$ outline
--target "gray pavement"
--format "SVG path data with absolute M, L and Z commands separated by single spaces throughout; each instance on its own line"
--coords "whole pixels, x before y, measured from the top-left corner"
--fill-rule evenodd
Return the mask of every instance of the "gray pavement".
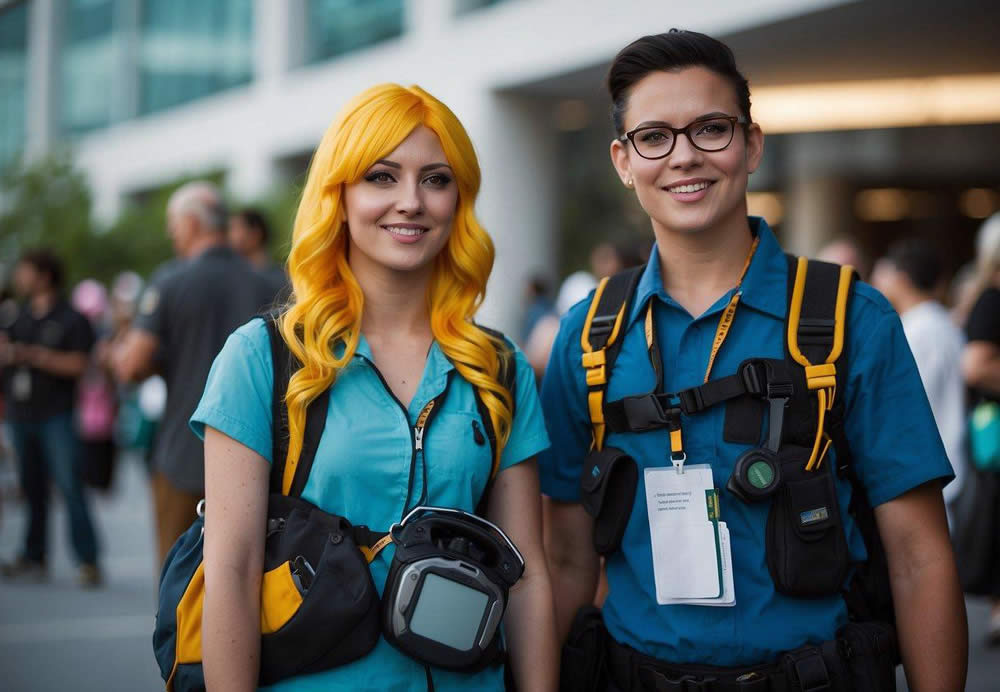
M 138 460 L 126 458 L 118 465 L 115 487 L 109 496 L 93 495 L 93 505 L 104 550 L 105 586 L 97 591 L 84 591 L 75 584 L 65 527 L 66 516 L 59 501 L 53 503 L 54 516 L 50 519 L 50 578 L 46 584 L 25 584 L 0 581 L 0 692 L 43 692 L 71 690 L 78 692 L 138 692 L 164 689 L 152 654 L 151 639 L 155 609 L 154 538 L 146 473 Z M 1000 649 L 987 649 L 983 643 L 989 608 L 983 600 L 968 599 L 971 649 L 968 691 L 991 692 L 1000 689 Z M 6 496 L 0 508 L 0 558 L 9 560 L 17 551 L 23 525 L 21 503 Z M 0 468 L 0 486 L 8 485 L 10 478 Z M 906 690 L 905 679 L 900 669 L 900 690 Z

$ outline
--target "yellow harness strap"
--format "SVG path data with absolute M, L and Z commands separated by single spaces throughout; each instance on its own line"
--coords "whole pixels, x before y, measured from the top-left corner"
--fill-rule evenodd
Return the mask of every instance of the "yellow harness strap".
M 588 405 L 593 431 L 593 449 L 602 450 L 606 430 L 603 412 L 604 387 L 607 383 L 606 360 L 606 349 L 615 342 L 619 335 L 624 318 L 626 303 L 622 305 L 618 312 L 610 335 L 603 348 L 595 350 L 589 340 L 591 326 L 604 291 L 610 278 L 606 277 L 601 280 L 596 289 L 585 320 L 581 336 L 582 364 L 585 370 L 587 386 L 595 388 L 588 395 Z
M 365 557 L 369 565 L 381 551 L 392 542 L 391 535 L 388 534 L 382 538 L 370 547 L 366 546 L 359 546 L 360 550 Z
M 813 365 L 801 351 L 798 344 L 798 331 L 809 260 L 804 257 L 799 257 L 789 312 L 787 337 L 789 352 L 793 359 L 804 367 L 808 390 L 817 390 L 818 408 L 818 418 L 816 435 L 810 457 L 806 465 L 806 471 L 818 470 L 830 445 L 830 441 L 824 430 L 826 412 L 832 408 L 836 393 L 836 371 L 835 362 L 842 352 L 846 317 L 846 310 L 849 288 L 854 269 L 850 266 L 843 266 L 840 271 L 836 304 L 833 346 L 824 363 Z

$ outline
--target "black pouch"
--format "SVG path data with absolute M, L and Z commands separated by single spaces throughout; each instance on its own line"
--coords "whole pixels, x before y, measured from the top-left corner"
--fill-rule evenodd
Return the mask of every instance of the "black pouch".
M 838 594 L 843 587 L 849 567 L 849 555 L 832 470 L 832 464 L 826 462 L 816 471 L 804 471 L 809 452 L 796 448 L 787 448 L 780 455 L 783 483 L 774 496 L 767 522 L 766 537 L 766 558 L 768 567 L 777 591 L 793 597 L 820 598 Z
M 605 556 L 617 551 L 631 514 L 638 481 L 638 468 L 634 459 L 620 449 L 606 447 L 602 450 L 591 452 L 584 461 L 581 477 L 581 502 L 586 511 L 595 519 L 593 541 L 597 553 Z
M 380 601 L 366 559 L 355 542 L 352 524 L 345 518 L 327 513 L 299 498 L 273 494 L 269 498 L 269 532 L 265 547 L 265 573 L 262 588 L 262 609 L 272 600 L 297 599 L 290 589 L 295 589 L 302 600 L 287 622 L 282 618 L 273 623 L 281 625 L 272 632 L 262 632 L 260 685 L 269 685 L 293 675 L 309 674 L 342 665 L 365 655 L 373 649 L 381 632 Z M 300 557 L 313 569 L 314 575 L 299 575 L 306 569 Z M 308 580 L 308 589 L 302 582 Z
M 607 634 L 600 610 L 588 605 L 577 612 L 561 653 L 560 678 L 560 692 L 595 692 L 607 690 L 606 641 Z
M 852 684 L 850 689 L 877 692 L 894 692 L 896 688 L 896 663 L 899 659 L 895 629 L 891 624 L 880 622 L 852 622 L 843 626 L 836 635 L 844 655 Z

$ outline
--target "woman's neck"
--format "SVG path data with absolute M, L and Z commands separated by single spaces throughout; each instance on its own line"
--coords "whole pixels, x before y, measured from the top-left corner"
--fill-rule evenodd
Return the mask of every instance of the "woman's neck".
M 364 295 L 364 306 L 361 328 L 369 342 L 409 335 L 431 335 L 430 322 L 426 298 L 426 294 L 431 274 L 416 276 L 389 271 L 360 271 L 355 274 Z
M 662 283 L 667 293 L 694 317 L 700 316 L 720 297 L 737 285 L 753 243 L 753 238 L 745 216 L 740 216 L 740 222 L 689 233 L 679 233 L 658 229 L 656 233 Z

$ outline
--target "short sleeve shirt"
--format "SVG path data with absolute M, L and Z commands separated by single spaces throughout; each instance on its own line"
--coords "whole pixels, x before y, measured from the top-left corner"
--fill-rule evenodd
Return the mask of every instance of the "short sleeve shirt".
M 421 381 L 407 410 L 392 396 L 375 367 L 370 349 L 363 336 L 356 353 L 339 375 L 331 391 L 326 426 L 302 497 L 326 511 L 342 515 L 353 523 L 386 530 L 425 492 L 423 481 L 426 472 L 426 504 L 474 511 L 489 479 L 492 463 L 490 447 L 484 436 L 472 386 L 462 378 L 436 342 L 431 346 Z M 271 461 L 271 403 L 273 370 L 266 326 L 259 318 L 238 329 L 229 339 L 212 367 L 202 399 L 190 421 L 193 429 L 203 437 L 205 425 L 217 429 Z M 283 691 L 390 690 L 421 692 L 427 689 L 424 667 L 380 639 L 375 649 L 363 659 L 335 669 L 282 682 L 270 689 Z M 515 414 L 509 439 L 501 455 L 500 471 L 532 457 L 549 445 L 531 369 L 522 353 L 516 351 L 517 375 Z M 493 668 L 471 675 L 433 669 L 435 690 L 503 690 L 502 669 Z M 424 451 L 418 455 L 413 488 L 407 487 L 413 450 L 411 430 L 425 405 L 444 391 L 446 396 L 424 435 Z M 374 581 L 381 593 L 394 552 L 390 544 L 371 564 Z
M 734 569 L 735 606 L 657 605 L 643 471 L 621 549 L 606 561 L 609 592 L 602 611 L 613 638 L 655 658 L 673 662 L 733 666 L 773 661 L 777 654 L 805 644 L 829 640 L 848 617 L 843 598 L 794 599 L 776 592 L 765 561 L 765 530 L 770 503 L 744 504 L 727 491 L 720 491 L 721 517 L 729 526 Z M 898 317 L 887 301 L 870 286 L 857 282 L 848 312 L 846 392 L 846 429 L 856 468 L 873 505 L 884 503 L 925 482 L 953 475 Z M 676 392 L 702 383 L 719 319 L 736 288 L 722 296 L 702 315 L 693 317 L 665 292 L 655 249 L 641 278 L 627 324 L 622 348 L 609 379 L 607 401 L 650 391 L 655 384 L 644 335 L 644 309 L 652 302 L 664 373 L 664 391 Z M 563 319 L 543 383 L 541 398 L 552 447 L 539 458 L 543 492 L 560 501 L 579 502 L 580 471 L 592 440 L 585 377 L 581 362 L 581 334 L 589 299 L 573 307 Z M 711 375 L 715 379 L 734 374 L 742 361 L 751 357 L 784 359 L 788 267 L 786 257 L 763 219 L 751 218 L 751 227 L 761 240 L 742 284 L 743 293 L 728 336 L 720 350 Z M 715 487 L 724 489 L 736 459 L 751 447 L 723 440 L 724 406 L 716 406 L 698 415 L 681 417 L 688 463 L 710 463 Z M 609 433 L 605 444 L 625 450 L 643 468 L 669 466 L 670 447 L 667 429 L 638 433 Z M 850 496 L 850 482 L 839 478 L 837 488 L 851 558 L 865 559 L 864 541 L 846 511 Z
M 26 422 L 38 422 L 54 416 L 71 412 L 75 406 L 76 378 L 59 376 L 36 368 L 7 367 L 3 378 L 5 399 L 7 403 L 7 416 L 11 421 Z M 48 313 L 40 318 L 33 316 L 27 307 L 23 307 L 7 331 L 8 337 L 12 342 L 30 345 L 38 345 L 61 352 L 74 353 L 89 353 L 95 341 L 94 331 L 86 317 L 72 308 L 67 301 L 59 299 Z
M 158 279 L 149 286 L 140 300 L 135 326 L 156 336 L 159 343 L 158 356 L 167 386 L 167 401 L 153 451 L 152 464 L 180 489 L 192 492 L 202 492 L 204 480 L 202 443 L 188 429 L 188 419 L 198 403 L 211 365 L 230 333 L 268 305 L 272 299 L 267 282 L 244 260 L 226 246 L 209 248 L 200 255 L 187 261 L 172 263 L 159 271 Z

